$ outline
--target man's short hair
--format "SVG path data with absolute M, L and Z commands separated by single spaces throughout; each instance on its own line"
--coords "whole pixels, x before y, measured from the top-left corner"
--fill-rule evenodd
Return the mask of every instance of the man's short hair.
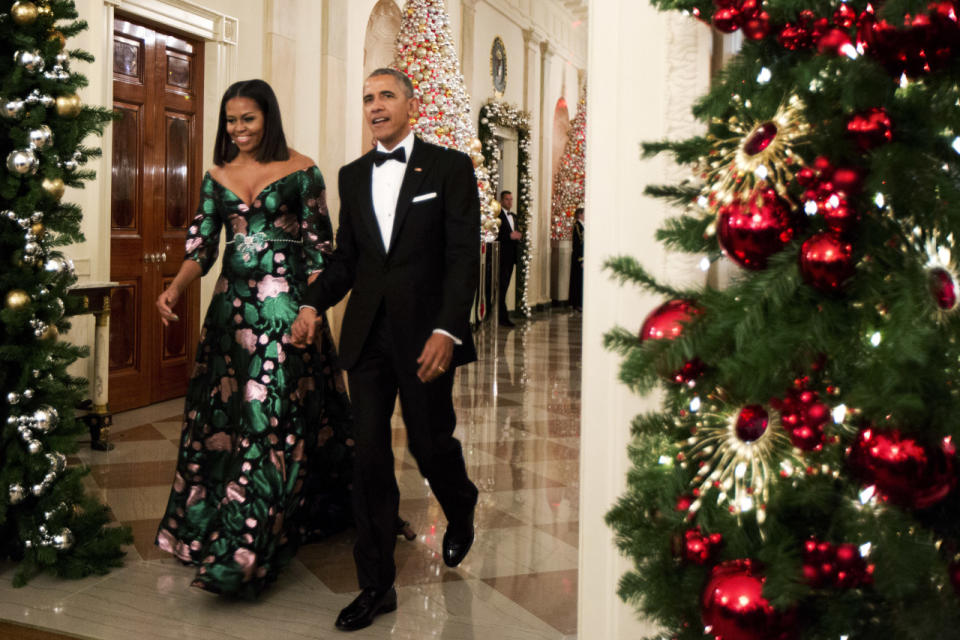
M 500 196 L 501 201 L 505 195 L 512 195 L 512 192 L 508 190 L 503 190 L 505 191 L 501 191 Z
M 415 94 L 412 82 L 407 75 L 393 68 L 384 67 L 376 69 L 368 75 L 368 79 L 377 76 L 388 75 L 392 76 L 400 82 L 404 89 L 404 93 L 408 99 L 413 98 Z

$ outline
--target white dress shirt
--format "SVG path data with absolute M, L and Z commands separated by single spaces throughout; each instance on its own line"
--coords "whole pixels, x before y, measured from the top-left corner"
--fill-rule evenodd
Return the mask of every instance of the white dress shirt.
M 376 150 L 388 152 L 400 147 L 405 148 L 407 163 L 392 159 L 387 160 L 380 165 L 373 164 L 371 184 L 373 207 L 379 227 L 385 250 L 389 251 L 397 203 L 401 187 L 414 144 L 414 135 L 412 131 L 393 149 L 388 149 L 378 141 Z
M 513 213 L 509 211 L 504 211 L 505 216 L 509 223 L 510 228 L 511 232 L 516 230 Z

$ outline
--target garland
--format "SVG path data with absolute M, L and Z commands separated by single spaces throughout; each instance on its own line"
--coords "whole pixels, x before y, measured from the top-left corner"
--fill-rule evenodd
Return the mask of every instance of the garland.
M 520 309 L 523 317 L 531 317 L 531 312 L 528 300 L 528 288 L 532 245 L 530 240 L 532 195 L 533 189 L 530 168 L 530 148 L 531 142 L 529 113 L 506 103 L 490 101 L 481 108 L 479 121 L 478 136 L 484 146 L 482 150 L 489 173 L 490 185 L 499 184 L 500 169 L 499 165 L 500 159 L 492 127 L 496 125 L 516 129 L 518 136 L 518 187 L 516 211 L 517 226 L 523 237 L 520 247 L 518 261 L 516 295 L 516 307 Z

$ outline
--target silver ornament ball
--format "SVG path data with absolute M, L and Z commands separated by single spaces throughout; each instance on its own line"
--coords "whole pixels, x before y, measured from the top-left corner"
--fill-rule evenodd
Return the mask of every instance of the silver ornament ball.
M 46 489 L 45 485 L 41 483 L 37 483 L 39 484 L 34 484 L 31 488 L 31 492 L 34 496 L 38 497 L 42 495 Z
M 38 168 L 38 160 L 35 153 L 30 149 L 15 149 L 8 154 L 6 161 L 7 166 L 10 171 L 19 175 L 35 174 Z
M 7 395 L 7 402 L 11 405 L 15 405 L 19 403 L 20 399 L 20 394 L 13 392 L 9 392 Z
M 30 440 L 27 444 L 27 449 L 30 454 L 35 455 L 42 451 L 42 445 L 40 441 L 36 440 Z
M 74 543 L 74 536 L 69 528 L 63 528 L 59 533 L 53 536 L 53 547 L 60 551 L 70 549 Z
M 35 50 L 31 51 L 21 50 L 14 53 L 14 61 L 25 68 L 28 72 L 34 73 L 38 73 L 43 71 L 45 63 L 39 51 Z
M 38 149 L 44 149 L 50 146 L 53 142 L 53 133 L 49 126 L 44 124 L 39 126 L 29 132 L 29 138 L 31 145 Z
M 0 99 L 0 115 L 6 118 L 14 119 L 19 118 L 23 115 L 24 109 L 24 101 L 19 99 L 14 99 L 6 100 Z
M 47 405 L 43 405 L 34 412 L 33 416 L 35 423 L 35 428 L 40 431 L 46 433 L 56 428 L 59 420 L 59 416 L 56 409 Z
M 23 397 L 27 399 L 32 399 L 34 395 L 34 390 L 28 388 L 23 391 Z
M 9 499 L 11 504 L 17 504 L 23 500 L 26 496 L 25 491 L 23 486 L 19 484 L 11 484 L 8 488 Z

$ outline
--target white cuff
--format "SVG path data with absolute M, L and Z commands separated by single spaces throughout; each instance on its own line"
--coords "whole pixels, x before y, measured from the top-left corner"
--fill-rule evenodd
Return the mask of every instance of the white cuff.
M 463 344 L 461 340 L 455 336 L 448 332 L 442 329 L 437 328 L 433 330 L 433 333 L 439 333 L 449 337 L 454 341 L 455 345 L 460 346 Z

